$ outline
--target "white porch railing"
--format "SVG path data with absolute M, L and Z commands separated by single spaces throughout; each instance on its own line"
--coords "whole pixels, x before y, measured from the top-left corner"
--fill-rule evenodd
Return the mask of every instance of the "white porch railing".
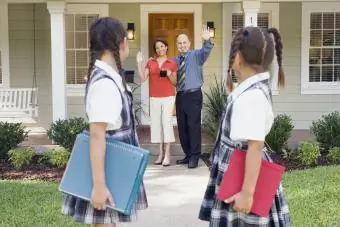
M 38 117 L 37 94 L 38 88 L 0 88 L 0 116 L 7 117 L 24 117 L 24 116 L 33 118 Z

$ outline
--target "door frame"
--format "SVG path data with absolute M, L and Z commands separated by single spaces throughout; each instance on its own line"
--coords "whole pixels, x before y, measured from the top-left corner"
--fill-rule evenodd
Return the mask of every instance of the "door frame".
M 149 18 L 149 13 L 193 13 L 194 17 L 194 45 L 193 49 L 198 49 L 202 47 L 202 40 L 200 35 L 202 27 L 202 4 L 140 4 L 140 20 L 141 24 L 140 31 L 140 47 L 144 57 L 149 56 Z M 145 113 L 149 113 L 149 82 L 148 80 L 141 84 L 141 91 L 140 89 L 141 98 L 140 99 L 143 105 L 143 110 Z M 142 114 L 141 117 L 141 123 L 144 125 L 150 125 L 150 121 L 149 117 Z M 174 124 L 177 124 L 175 117 L 174 119 Z

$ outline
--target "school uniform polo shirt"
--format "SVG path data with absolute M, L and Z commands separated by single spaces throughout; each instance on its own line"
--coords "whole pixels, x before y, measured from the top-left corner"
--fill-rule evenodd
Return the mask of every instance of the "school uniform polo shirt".
M 245 141 L 249 140 L 264 141 L 266 136 L 269 132 L 272 126 L 274 119 L 274 115 L 270 101 L 266 97 L 262 90 L 258 89 L 253 89 L 243 92 L 245 90 L 255 83 L 265 80 L 269 79 L 270 76 L 268 72 L 257 74 L 247 79 L 238 85 L 231 94 L 234 101 L 231 119 L 231 123 L 230 138 L 235 141 Z
M 87 102 L 86 109 L 89 119 L 89 123 L 99 122 L 108 123 L 107 130 L 113 130 L 121 128 L 122 122 L 121 114 L 122 108 L 122 101 L 120 91 L 124 92 L 125 90 L 123 85 L 121 76 L 109 65 L 103 61 L 96 59 L 95 66 L 105 71 L 117 84 L 117 86 L 110 78 L 104 78 L 96 82 L 89 87 L 87 98 Z

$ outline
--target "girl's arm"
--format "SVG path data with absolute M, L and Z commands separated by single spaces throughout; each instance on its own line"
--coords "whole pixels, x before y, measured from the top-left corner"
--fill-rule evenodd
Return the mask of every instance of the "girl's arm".
M 90 123 L 90 154 L 92 175 L 93 183 L 93 187 L 92 192 L 91 201 L 95 209 L 102 210 L 106 209 L 106 204 L 109 202 L 113 207 L 114 202 L 111 194 L 107 187 L 105 179 L 105 152 L 106 148 L 105 141 L 105 137 L 106 123 Z
M 90 139 L 90 156 L 93 185 L 91 200 L 93 207 L 100 210 L 105 209 L 105 204 L 109 201 L 113 206 L 113 199 L 107 187 L 105 179 L 105 157 L 106 145 L 105 141 L 107 125 L 109 124 L 115 125 L 120 116 L 122 107 L 122 103 L 119 90 L 112 80 L 106 79 L 102 79 L 91 86 L 88 96 L 87 105 L 87 112 L 89 117 L 90 129 L 89 127 Z M 110 100 L 110 105 L 105 104 L 102 100 L 106 98 L 106 99 Z
M 244 93 L 238 97 L 233 106 L 233 113 L 231 119 L 231 126 L 230 137 L 235 141 L 248 141 L 248 149 L 246 153 L 245 170 L 243 183 L 240 192 L 224 201 L 228 203 L 235 202 L 233 206 L 236 211 L 249 213 L 252 206 L 254 193 L 261 165 L 262 153 L 264 142 L 269 126 L 274 119 L 271 107 L 262 91 L 255 89 Z
M 244 179 L 241 191 L 238 193 L 225 200 L 226 203 L 234 202 L 233 208 L 239 212 L 249 213 L 251 209 L 253 203 L 253 199 L 255 188 L 259 173 L 261 164 L 263 142 L 259 141 L 249 140 L 248 143 L 248 150 L 246 155 L 245 168 L 245 172 Z
M 264 144 L 262 141 L 255 141 L 252 140 L 248 141 L 248 150 L 246 154 L 245 169 L 245 175 L 243 184 L 241 192 L 253 196 L 255 189 L 256 183 L 258 178 L 261 165 L 262 153 L 262 148 Z
M 105 141 L 105 133 L 107 125 L 106 123 L 91 123 L 90 126 L 90 151 L 91 165 L 93 181 L 94 187 L 99 186 L 97 187 L 103 186 L 104 188 L 105 184 L 105 173 L 104 169 L 105 163 L 105 152 L 106 148 Z

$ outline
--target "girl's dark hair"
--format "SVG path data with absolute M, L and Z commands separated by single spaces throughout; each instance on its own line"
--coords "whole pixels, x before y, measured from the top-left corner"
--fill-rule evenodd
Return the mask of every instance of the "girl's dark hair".
M 167 47 L 168 47 L 168 44 L 166 40 L 160 39 L 156 39 L 153 44 L 153 50 L 155 54 L 156 52 L 156 46 L 157 42 L 161 42 L 163 44 Z
M 92 70 L 94 66 L 95 61 L 103 55 L 105 51 L 110 51 L 115 61 L 116 65 L 124 82 L 124 78 L 123 74 L 124 70 L 120 58 L 120 43 L 123 42 L 126 35 L 126 31 L 122 23 L 117 19 L 113 17 L 103 17 L 94 21 L 90 28 L 89 33 L 90 45 L 89 49 L 90 53 L 90 58 L 88 72 L 87 76 L 87 80 L 89 83 Z
M 238 52 L 247 65 L 259 72 L 268 71 L 269 67 L 273 60 L 274 56 L 274 52 L 276 52 L 279 69 L 278 83 L 280 87 L 284 87 L 285 80 L 284 79 L 284 74 L 282 66 L 282 50 L 283 46 L 279 32 L 276 28 L 271 28 L 265 31 L 257 27 L 246 27 L 237 31 L 231 44 L 230 52 L 229 57 L 229 66 L 227 78 L 227 86 L 229 91 L 233 91 L 232 70 L 232 66 L 234 62 L 237 51 Z M 274 36 L 274 40 L 272 39 L 271 34 Z

